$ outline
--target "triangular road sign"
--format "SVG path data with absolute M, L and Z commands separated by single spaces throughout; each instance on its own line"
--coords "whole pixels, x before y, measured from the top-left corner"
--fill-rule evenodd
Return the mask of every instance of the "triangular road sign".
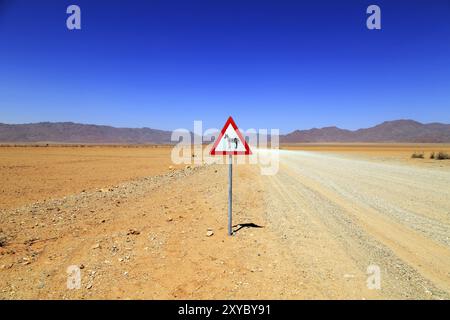
M 211 155 L 248 155 L 252 154 L 248 144 L 243 137 L 234 121 L 231 116 L 228 119 L 219 136 L 216 140 L 210 152 Z

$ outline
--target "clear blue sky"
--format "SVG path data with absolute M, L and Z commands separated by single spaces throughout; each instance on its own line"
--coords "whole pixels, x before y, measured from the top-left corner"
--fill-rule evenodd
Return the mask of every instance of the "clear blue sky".
M 298 129 L 335 125 L 351 129 L 370 126 L 386 120 L 409 118 L 424 122 L 450 122 L 450 0 L 333 1 L 195 0 L 141 0 L 120 1 L 86 0 L 56 1 L 0 0 L 0 123 L 22 123 L 44 121 L 70 121 L 128 127 L 149 127 L 165 129 L 185 128 L 192 129 L 192 120 L 204 120 L 205 127 L 221 127 L 230 113 L 242 128 L 279 128 L 283 133 Z M 80 5 L 82 12 L 82 31 L 69 31 L 66 27 L 66 7 L 71 4 Z M 366 7 L 377 3 L 382 9 L 382 31 L 371 31 L 366 28 Z

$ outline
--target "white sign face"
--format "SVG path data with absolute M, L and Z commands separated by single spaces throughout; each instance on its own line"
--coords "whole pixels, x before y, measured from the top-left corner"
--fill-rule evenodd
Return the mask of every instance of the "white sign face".
M 227 121 L 215 143 L 211 151 L 211 155 L 247 155 L 251 154 L 249 146 L 243 137 L 231 116 Z
M 233 151 L 241 152 L 245 152 L 246 150 L 244 143 L 241 140 L 237 133 L 234 129 L 230 123 L 228 127 L 225 132 L 221 139 L 217 145 L 216 149 L 216 152 L 235 152 Z

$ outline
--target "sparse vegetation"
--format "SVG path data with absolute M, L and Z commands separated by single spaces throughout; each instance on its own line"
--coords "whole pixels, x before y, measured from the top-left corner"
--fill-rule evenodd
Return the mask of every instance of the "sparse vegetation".
M 449 153 L 442 151 L 438 151 L 440 152 L 432 152 L 430 155 L 430 159 L 443 160 L 450 159 L 450 154 L 447 154 Z
M 414 152 L 411 157 L 412 158 L 418 158 L 423 159 L 424 157 L 424 153 L 422 152 Z
M 448 153 L 441 151 L 440 152 L 439 151 L 435 157 L 437 160 L 443 160 L 450 159 L 450 155 Z
M 2 233 L 0 229 L 0 247 L 2 247 L 6 246 L 7 242 L 7 236 L 3 233 Z

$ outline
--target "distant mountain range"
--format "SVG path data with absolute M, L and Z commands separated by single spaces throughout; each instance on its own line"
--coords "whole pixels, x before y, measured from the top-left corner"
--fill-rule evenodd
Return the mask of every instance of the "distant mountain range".
M 297 130 L 284 136 L 280 136 L 280 141 L 284 143 L 319 142 L 395 142 L 416 143 L 420 142 L 425 143 L 435 143 L 450 142 L 450 124 L 434 123 L 425 124 L 411 120 L 397 120 L 393 121 L 387 121 L 373 127 L 363 129 L 359 129 L 354 131 L 342 129 L 335 127 L 315 128 L 307 130 Z
M 87 143 L 136 144 L 171 144 L 171 132 L 148 128 L 117 128 L 109 126 L 81 124 L 69 122 L 54 123 L 44 122 L 28 124 L 0 124 L 0 143 L 36 143 L 40 142 L 65 143 Z M 450 124 L 434 123 L 425 124 L 411 120 L 397 120 L 395 121 L 388 121 L 370 128 L 360 129 L 354 131 L 333 127 L 315 128 L 307 130 L 297 130 L 291 133 L 280 136 L 280 143 L 306 143 L 311 142 L 315 143 L 330 142 L 374 142 L 435 143 L 450 143 Z
M 40 142 L 73 143 L 103 143 L 132 144 L 160 144 L 171 143 L 171 132 L 147 128 L 117 128 L 109 126 L 85 124 L 81 124 L 69 122 L 52 123 L 48 122 L 24 124 L 0 124 L 0 142 L 31 142 L 35 143 Z

